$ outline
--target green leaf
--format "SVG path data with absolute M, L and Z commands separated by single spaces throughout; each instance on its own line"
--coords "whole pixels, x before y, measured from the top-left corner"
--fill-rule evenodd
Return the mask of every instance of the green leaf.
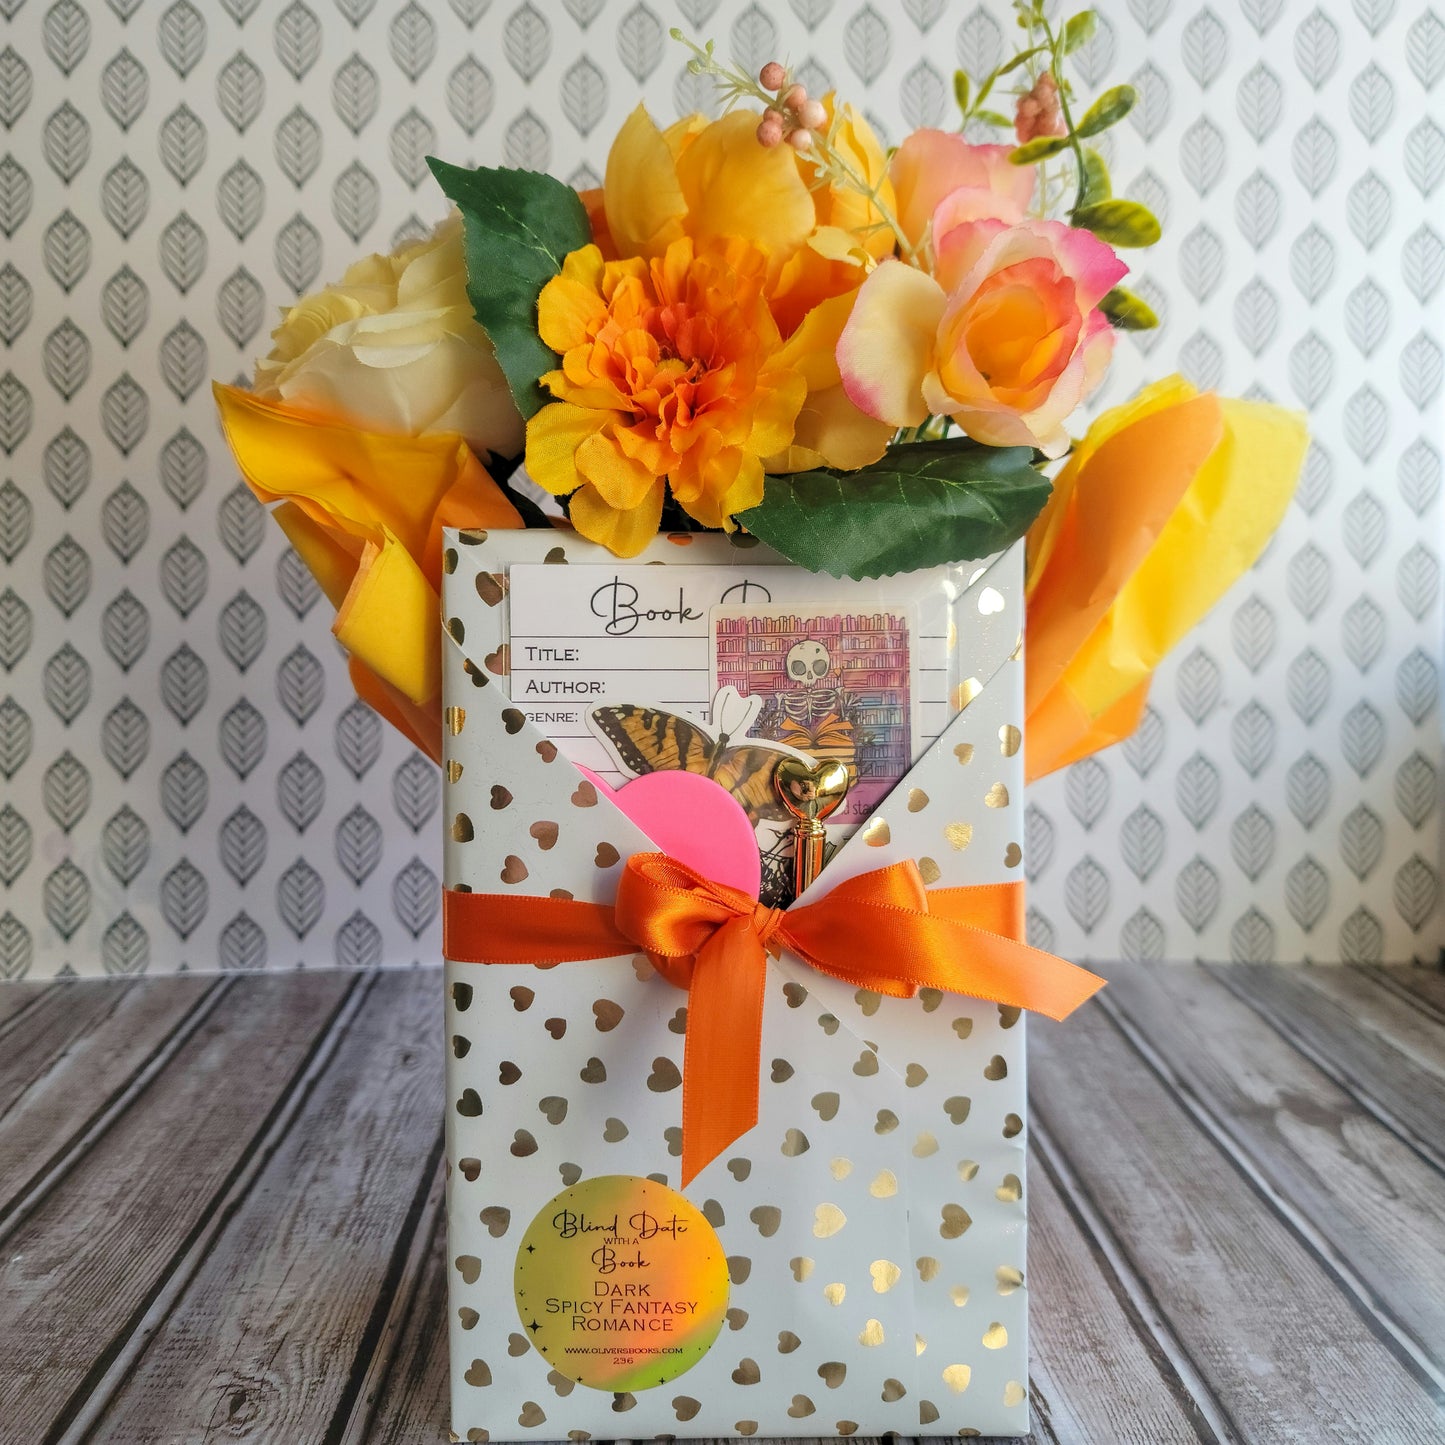
M 1148 208 L 1134 201 L 1112 199 L 1077 208 L 1071 215 L 1073 225 L 1090 231 L 1106 242 L 1119 247 L 1146 247 L 1155 244 L 1161 237 L 1160 223 Z
M 1008 117 L 996 111 L 989 109 L 976 109 L 972 118 L 1000 128 L 1011 128 L 1014 122 Z
M 1113 326 L 1120 330 L 1135 331 L 1153 329 L 1159 326 L 1159 319 L 1150 306 L 1138 296 L 1122 288 L 1114 288 L 1101 299 L 1099 308 Z
M 1110 199 L 1112 195 L 1111 179 L 1104 159 L 1095 149 L 1084 147 L 1083 151 L 1084 159 L 1084 181 L 1080 206 L 1088 206 Z
M 524 417 L 530 417 L 548 400 L 537 379 L 557 365 L 558 357 L 538 336 L 537 303 L 542 288 L 559 273 L 565 255 L 592 242 L 586 211 L 574 189 L 547 175 L 516 169 L 460 168 L 428 156 L 428 163 L 443 192 L 456 204 L 462 213 L 469 296 L 477 319 L 488 334 L 516 404 Z
M 1027 447 L 991 448 L 959 438 L 944 441 L 893 445 L 879 462 L 852 473 L 821 470 L 767 478 L 762 503 L 737 518 L 749 531 L 800 566 L 837 577 L 862 579 L 988 556 L 1020 538 L 1048 499 L 1052 483 L 1032 465 L 1034 451 Z
M 1070 143 L 1068 136 L 1039 136 L 1015 148 L 1010 154 L 1009 159 L 1011 163 L 1017 166 L 1031 165 L 1060 153 L 1069 147 Z
M 1064 54 L 1069 54 L 1088 42 L 1094 36 L 1097 26 L 1096 13 L 1090 10 L 1078 13 L 1069 19 L 1064 28 L 1062 46 Z
M 1048 47 L 1044 45 L 1037 45 L 1019 52 L 1010 59 L 999 66 L 994 75 L 1000 76 L 1010 73 L 1036 56 L 1048 52 Z
M 1137 92 L 1133 86 L 1122 84 L 1110 89 L 1099 97 L 1080 120 L 1076 128 L 1076 136 L 1085 138 L 1102 132 L 1122 120 L 1132 109 L 1137 99 Z
M 954 90 L 955 98 L 960 110 L 965 116 L 968 114 L 971 88 L 970 80 L 966 72 L 961 69 L 956 69 L 954 76 Z

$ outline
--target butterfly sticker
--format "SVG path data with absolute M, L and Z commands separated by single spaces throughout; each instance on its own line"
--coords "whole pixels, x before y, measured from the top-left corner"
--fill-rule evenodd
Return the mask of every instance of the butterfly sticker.
M 790 816 L 777 798 L 772 777 L 778 759 L 787 755 L 813 765 L 814 757 L 783 743 L 746 736 L 764 707 L 762 696 L 743 696 L 727 685 L 713 696 L 710 726 L 657 707 L 630 703 L 605 705 L 591 710 L 587 725 L 623 774 L 634 777 L 660 771 L 679 769 L 706 776 L 723 786 L 744 809 L 752 823 L 789 821 Z

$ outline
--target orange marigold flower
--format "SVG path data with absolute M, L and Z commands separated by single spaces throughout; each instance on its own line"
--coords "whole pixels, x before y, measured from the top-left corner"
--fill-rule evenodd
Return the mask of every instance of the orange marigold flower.
M 541 378 L 556 399 L 528 422 L 526 467 L 536 483 L 555 495 L 571 495 L 570 518 L 579 532 L 622 556 L 635 556 L 658 530 L 666 485 L 685 512 L 707 527 L 733 529 L 732 516 L 762 501 L 765 458 L 789 448 L 808 387 L 804 376 L 780 351 L 781 339 L 767 302 L 767 255 L 738 238 L 703 242 L 675 239 L 658 258 L 605 261 L 595 244 L 568 255 L 560 275 L 545 285 L 539 300 L 539 331 L 544 342 L 562 356 L 562 366 Z

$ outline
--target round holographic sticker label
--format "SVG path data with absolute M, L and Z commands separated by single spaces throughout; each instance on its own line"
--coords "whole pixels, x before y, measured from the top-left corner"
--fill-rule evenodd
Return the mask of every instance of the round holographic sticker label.
M 723 1325 L 728 1301 L 728 1270 L 721 1242 L 709 1221 L 683 1195 L 644 1177 L 613 1175 L 585 1179 L 555 1195 L 535 1216 L 519 1244 L 514 1273 L 515 1300 L 522 1326 L 535 1347 L 556 1371 L 581 1384 L 612 1392 L 633 1392 L 667 1383 L 695 1365 L 711 1347 Z

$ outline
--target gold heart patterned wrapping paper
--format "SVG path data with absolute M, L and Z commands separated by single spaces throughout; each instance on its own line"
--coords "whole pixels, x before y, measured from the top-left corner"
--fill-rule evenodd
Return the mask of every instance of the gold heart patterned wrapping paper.
M 565 1187 L 595 1176 L 633 1175 L 680 1187 L 684 993 L 659 978 L 642 955 L 540 968 L 447 963 L 449 1317 L 453 1438 L 480 1441 L 676 1436 L 1027 1434 L 1024 1020 L 1016 1010 L 927 989 L 913 1000 L 885 999 L 815 972 L 787 955 L 768 964 L 758 1125 L 699 1173 L 684 1192 L 717 1231 L 730 1284 L 722 1331 L 698 1363 L 665 1383 L 621 1394 L 576 1383 L 533 1347 L 513 1297 L 513 1274 L 521 1239 L 537 1212 Z M 579 773 L 508 697 L 507 570 L 510 563 L 612 561 L 596 547 L 554 533 L 449 534 L 443 603 L 452 644 L 445 647 L 446 886 L 611 901 L 624 858 L 654 845 Z M 1010 883 L 1022 880 L 1022 554 L 1018 547 L 978 567 L 953 604 L 957 716 L 825 869 L 814 889 L 912 857 L 930 886 Z M 696 562 L 727 555 L 725 538 L 681 548 L 660 537 L 637 562 Z M 746 553 L 749 567 L 772 559 L 759 548 Z

